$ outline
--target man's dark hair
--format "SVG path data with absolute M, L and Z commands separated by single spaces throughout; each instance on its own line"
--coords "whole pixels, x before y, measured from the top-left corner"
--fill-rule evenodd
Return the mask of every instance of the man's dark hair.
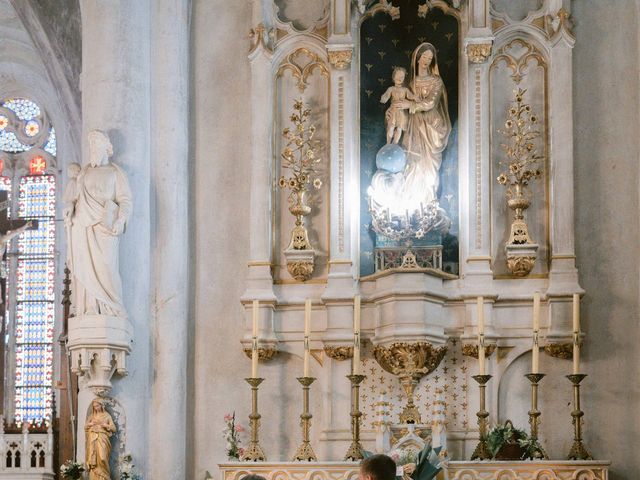
M 370 475 L 373 480 L 395 480 L 396 476 L 396 463 L 389 456 L 382 454 L 376 454 L 361 461 L 360 468 L 362 475 Z
M 260 475 L 254 474 L 249 474 L 245 476 L 240 480 L 266 480 L 266 478 Z

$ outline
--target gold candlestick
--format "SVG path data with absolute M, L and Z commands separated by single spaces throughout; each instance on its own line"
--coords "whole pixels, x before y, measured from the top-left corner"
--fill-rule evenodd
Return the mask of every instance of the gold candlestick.
M 544 449 L 538 443 L 538 432 L 539 418 L 541 414 L 537 407 L 538 399 L 538 386 L 540 381 L 544 378 L 545 374 L 539 373 L 531 373 L 524 376 L 531 382 L 531 409 L 529 412 L 530 434 L 531 440 L 538 444 L 538 447 L 532 454 L 532 459 L 549 459 Z
M 486 409 L 485 396 L 486 383 L 493 377 L 490 375 L 474 375 L 472 378 L 479 384 L 480 400 L 480 408 L 477 413 L 480 439 L 472 455 L 471 460 L 480 460 L 491 459 L 492 455 L 488 448 L 487 439 L 487 418 L 489 417 L 489 413 Z
M 358 461 L 363 459 L 362 446 L 360 443 L 360 419 L 362 415 L 359 409 L 359 386 L 366 377 L 365 375 L 356 375 L 352 374 L 347 376 L 351 383 L 352 389 L 351 401 L 352 407 L 350 415 L 351 417 L 351 425 L 352 441 L 344 460 Z
M 584 414 L 580 407 L 580 382 L 588 375 L 584 374 L 573 374 L 566 377 L 573 383 L 574 404 L 574 408 L 571 414 L 573 418 L 572 422 L 574 427 L 574 441 L 567 459 L 574 460 L 592 460 L 592 457 L 582 442 L 582 418 Z
M 310 385 L 315 381 L 315 377 L 305 377 L 307 376 L 297 378 L 303 387 L 303 412 L 300 417 L 303 436 L 303 440 L 296 453 L 293 459 L 295 461 L 317 461 L 317 459 L 310 443 L 310 422 L 312 415 L 309 411 L 309 393 Z
M 258 412 L 258 386 L 265 380 L 262 378 L 252 378 L 254 377 L 245 379 L 251 387 L 252 395 L 252 412 L 249 417 L 251 430 L 251 439 L 248 447 L 242 456 L 241 461 L 266 461 L 266 457 L 258 441 L 258 434 L 261 416 Z

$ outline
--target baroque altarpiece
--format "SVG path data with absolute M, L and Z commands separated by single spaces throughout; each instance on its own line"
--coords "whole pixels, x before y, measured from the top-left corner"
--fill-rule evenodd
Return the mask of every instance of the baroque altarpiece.
M 350 386 L 344 377 L 350 373 L 353 350 L 354 297 L 361 296 L 362 328 L 362 439 L 368 448 L 380 443 L 381 422 L 390 427 L 392 442 L 402 433 L 401 425 L 412 424 L 444 432 L 451 459 L 468 460 L 478 440 L 478 392 L 471 376 L 477 373 L 478 297 L 482 297 L 488 372 L 494 377 L 487 387 L 487 409 L 494 420 L 505 407 L 501 380 L 516 360 L 532 351 L 531 324 L 534 291 L 541 295 L 540 348 L 555 362 L 570 358 L 572 347 L 572 295 L 584 293 L 578 282 L 574 245 L 572 55 L 574 39 L 568 1 L 556 0 L 513 2 L 506 0 L 254 0 L 249 59 L 251 72 L 252 142 L 250 254 L 246 290 L 242 298 L 246 311 L 244 350 L 250 350 L 252 305 L 259 300 L 258 329 L 260 360 L 266 362 L 281 353 L 302 358 L 304 302 L 312 299 L 310 343 L 314 394 L 321 398 L 321 408 L 313 412 L 313 445 L 322 460 L 342 460 L 350 442 Z M 575 469 L 557 467 L 552 476 L 523 478 L 574 478 Z M 508 163 L 518 148 L 525 148 L 525 163 Z M 603 469 L 588 467 L 591 478 L 604 478 Z M 467 478 L 486 478 L 474 470 Z M 414 405 L 407 409 L 407 394 Z M 230 468 L 229 478 L 240 472 Z

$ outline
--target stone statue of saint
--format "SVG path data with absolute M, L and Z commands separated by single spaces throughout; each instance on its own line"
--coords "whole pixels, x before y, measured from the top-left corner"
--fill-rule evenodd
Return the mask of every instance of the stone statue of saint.
M 111 480 L 109 462 L 111 451 L 111 437 L 116 431 L 116 427 L 111 416 L 105 409 L 103 403 L 98 399 L 94 399 L 91 405 L 92 410 L 86 421 L 85 428 L 85 436 L 86 440 L 85 453 L 85 461 L 89 480 Z
M 69 241 L 69 264 L 73 279 L 75 315 L 104 315 L 126 318 L 127 314 L 123 305 L 121 280 L 119 272 L 119 237 L 124 231 L 132 209 L 132 202 L 129 184 L 123 170 L 108 159 L 113 155 L 113 148 L 106 134 L 96 130 L 89 133 L 89 162 L 83 166 L 76 178 L 72 179 L 65 192 L 65 215 L 69 215 L 70 221 L 65 218 Z
M 406 163 L 403 170 L 395 173 L 381 169 L 374 174 L 370 190 L 372 200 L 377 204 L 391 209 L 391 213 L 405 214 L 405 209 L 412 212 L 437 200 L 437 191 L 439 183 L 439 174 L 443 152 L 447 146 L 451 127 L 447 104 L 446 90 L 442 79 L 439 74 L 435 48 L 430 43 L 422 43 L 414 51 L 411 59 L 409 88 L 412 95 L 398 102 L 397 109 L 408 108 L 408 121 L 400 143 L 406 154 Z

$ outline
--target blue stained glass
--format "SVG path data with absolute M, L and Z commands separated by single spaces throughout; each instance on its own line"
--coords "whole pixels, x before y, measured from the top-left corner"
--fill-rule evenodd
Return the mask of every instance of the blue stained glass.
M 36 175 L 22 177 L 20 181 L 19 194 L 19 209 L 18 216 L 23 217 L 33 218 L 36 217 L 55 217 L 55 179 L 53 175 Z
M 44 147 L 44 150 L 53 156 L 56 156 L 57 152 L 57 142 L 55 130 L 54 128 L 51 128 L 50 134 L 48 139 Z
M 19 119 L 27 121 L 32 119 L 41 115 L 40 109 L 38 105 L 30 100 L 23 98 L 14 98 L 4 102 L 2 106 L 9 109 L 13 111 Z
M 52 402 L 53 394 L 52 387 L 16 387 L 15 403 L 16 411 L 15 417 L 17 422 L 31 421 L 32 420 L 38 422 L 42 420 L 51 418 L 52 410 Z
M 18 153 L 26 151 L 32 147 L 22 144 L 16 137 L 15 133 L 5 130 L 0 130 L 0 150 L 11 153 Z
M 16 279 L 16 299 L 18 302 L 25 301 L 54 301 L 54 259 L 28 259 L 19 258 L 18 263 Z
M 54 304 L 50 302 L 22 302 L 17 305 L 16 312 L 16 342 L 20 344 L 49 343 L 53 341 L 54 329 Z
M 18 250 L 21 255 L 36 256 L 53 256 L 55 253 L 55 230 L 56 226 L 53 220 L 45 218 L 46 219 L 37 219 L 39 227 L 35 230 L 27 230 L 20 234 L 18 238 Z

